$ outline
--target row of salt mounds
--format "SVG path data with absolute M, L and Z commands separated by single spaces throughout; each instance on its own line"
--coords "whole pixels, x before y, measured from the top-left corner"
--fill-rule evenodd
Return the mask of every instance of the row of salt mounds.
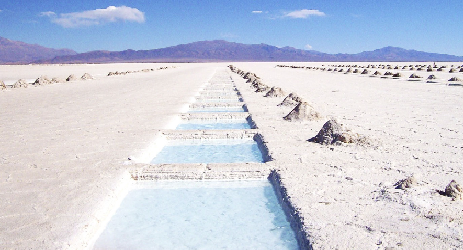
M 318 120 L 323 118 L 323 116 L 318 112 L 309 104 L 306 102 L 300 102 L 289 114 L 282 118 L 285 120 L 290 121 L 313 121 Z
M 124 75 L 134 73 L 145 72 L 149 72 L 153 71 L 158 70 L 168 69 L 169 67 L 165 66 L 167 67 L 161 67 L 156 69 L 150 68 L 152 69 L 145 69 L 134 71 L 126 71 L 118 72 L 120 71 L 110 72 L 106 75 L 108 76 L 121 75 Z
M 23 79 L 20 79 L 14 83 L 12 87 L 15 88 L 26 88 L 30 85 Z
M 61 83 L 78 80 L 75 76 L 75 75 L 72 74 L 64 80 L 59 78 L 54 78 L 50 79 L 46 76 L 41 76 L 34 81 L 34 82 L 30 84 L 25 81 L 27 80 L 21 79 L 18 80 L 10 87 L 15 88 L 26 88 L 30 85 L 37 86 L 42 86 L 57 83 Z M 83 80 L 87 80 L 94 79 L 94 77 L 87 73 L 86 73 L 79 79 Z M 7 87 L 2 80 L 0 88 L 3 90 L 8 88 Z
M 360 145 L 371 145 L 370 139 L 364 136 L 354 133 L 350 130 L 343 127 L 343 125 L 339 123 L 335 119 L 331 119 L 325 123 L 322 128 L 317 135 L 307 141 L 312 142 L 319 143 L 325 145 L 342 145 L 342 143 L 354 143 Z
M 239 69 L 232 65 L 229 65 L 230 70 L 235 73 L 242 76 L 245 79 L 247 79 L 246 83 L 251 83 L 251 87 L 257 90 L 254 91 L 256 92 L 262 92 L 269 91 L 270 87 L 261 82 L 261 79 L 254 73 L 242 71 L 243 70 Z
M 446 187 L 444 191 L 438 191 L 440 194 L 449 197 L 451 197 L 453 201 L 459 200 L 463 200 L 463 187 L 460 185 L 454 180 L 452 180 Z M 408 189 L 413 188 L 419 184 L 414 176 L 410 176 L 395 183 L 396 189 L 400 189 L 404 190 Z
M 56 78 L 52 78 L 51 80 L 46 76 L 42 76 L 38 78 L 31 84 L 35 86 L 40 86 L 52 84 L 57 83 L 64 83 L 65 81 L 64 79 Z
M 302 102 L 303 102 L 303 99 L 296 94 L 297 93 L 293 93 L 295 92 L 291 93 L 279 104 L 276 106 L 293 106 L 297 105 Z

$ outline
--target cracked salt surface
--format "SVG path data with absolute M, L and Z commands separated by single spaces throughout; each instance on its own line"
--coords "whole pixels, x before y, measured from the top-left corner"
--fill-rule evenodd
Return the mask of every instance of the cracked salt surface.
M 264 180 L 246 181 L 172 181 L 142 182 L 129 192 L 94 245 L 94 249 L 298 249 L 298 245 L 293 231 L 278 201 L 272 186 L 268 181 Z

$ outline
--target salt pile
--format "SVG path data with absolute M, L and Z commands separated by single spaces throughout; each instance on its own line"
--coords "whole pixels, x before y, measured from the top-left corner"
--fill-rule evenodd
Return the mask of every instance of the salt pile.
M 276 106 L 292 106 L 297 105 L 301 102 L 304 101 L 295 93 L 290 93 L 281 103 Z
M 284 120 L 293 121 L 309 121 L 318 120 L 322 118 L 322 116 L 319 112 L 315 111 L 313 107 L 309 104 L 306 102 L 301 102 L 287 115 L 283 118 Z
M 285 93 L 281 88 L 277 87 L 273 86 L 275 87 L 273 87 L 266 93 L 265 97 L 280 97 L 285 96 Z

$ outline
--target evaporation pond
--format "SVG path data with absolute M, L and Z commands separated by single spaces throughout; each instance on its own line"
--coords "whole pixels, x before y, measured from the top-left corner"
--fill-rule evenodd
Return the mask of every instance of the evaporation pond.
M 246 110 L 241 106 L 237 106 L 239 107 L 209 107 L 195 108 L 191 108 L 190 107 L 189 112 L 246 112 Z
M 201 103 L 233 103 L 242 102 L 242 100 L 238 98 L 230 99 L 221 99 L 205 98 L 207 99 L 202 98 L 198 98 L 197 100 L 196 98 L 196 102 Z
M 218 140 L 214 139 L 215 140 L 168 140 L 167 144 L 162 149 L 151 161 L 151 164 L 178 163 L 235 163 L 258 162 L 265 162 L 261 151 L 256 141 L 249 139 L 229 139 L 231 140 L 222 139 Z
M 95 243 L 94 249 L 265 249 L 298 249 L 296 237 L 281 207 L 271 184 L 265 180 L 259 181 L 163 181 L 139 183 L 134 185 L 122 202 Z
M 180 123 L 176 128 L 176 129 L 181 130 L 185 130 L 208 129 L 251 129 L 251 125 L 245 120 L 190 120 L 183 123 Z

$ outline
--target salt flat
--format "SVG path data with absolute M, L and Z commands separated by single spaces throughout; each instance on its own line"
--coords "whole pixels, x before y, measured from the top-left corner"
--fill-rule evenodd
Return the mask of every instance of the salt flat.
M 292 123 L 281 119 L 293 108 L 277 107 L 283 98 L 265 98 L 263 93 L 254 93 L 247 82 L 239 86 L 250 112 L 264 135 L 274 160 L 271 164 L 279 169 L 293 204 L 300 208 L 312 244 L 315 249 L 369 249 L 390 247 L 412 249 L 435 248 L 462 248 L 463 220 L 462 201 L 454 201 L 450 198 L 439 194 L 452 179 L 462 184 L 463 146 L 463 88 L 447 86 L 446 79 L 457 75 L 448 73 L 439 77 L 445 79 L 439 84 L 429 84 L 425 81 L 411 82 L 407 80 L 409 72 L 396 70 L 405 75 L 400 79 L 384 79 L 354 74 L 333 73 L 325 71 L 287 68 L 275 68 L 275 64 L 234 63 L 237 68 L 255 73 L 268 86 L 278 86 L 288 93 L 294 92 L 313 105 L 326 119 L 312 122 Z M 306 141 L 318 133 L 325 121 L 332 116 L 357 133 L 368 136 L 378 144 L 374 147 L 348 146 L 324 146 Z M 413 175 L 418 180 L 418 185 L 405 191 L 394 187 L 395 182 Z M 319 66 L 323 63 L 286 63 L 290 65 Z
M 268 167 L 277 169 L 294 205 L 304 219 L 304 225 L 314 249 L 365 249 L 394 247 L 408 249 L 441 248 L 463 248 L 463 217 L 462 202 L 439 194 L 452 179 L 463 184 L 463 87 L 447 87 L 447 79 L 454 76 L 463 78 L 463 73 L 434 72 L 441 81 L 436 84 L 406 81 L 410 70 L 400 79 L 384 79 L 362 75 L 304 69 L 276 68 L 276 64 L 319 66 L 330 63 L 231 63 L 238 68 L 255 73 L 267 85 L 280 87 L 288 93 L 295 92 L 313 105 L 326 119 L 310 122 L 289 122 L 282 119 L 293 107 L 277 107 L 283 98 L 266 98 L 263 93 L 255 93 L 239 75 L 230 72 L 270 151 L 273 161 L 267 162 Z M 132 64 L 24 66 L 0 66 L 1 80 L 32 79 L 43 75 L 65 77 L 72 73 L 78 76 L 88 72 L 97 79 L 10 90 L 0 92 L 0 198 L 0 248 L 84 248 L 112 207 L 122 196 L 130 179 L 128 157 L 140 155 L 152 143 L 160 129 L 167 128 L 199 89 L 213 76 L 217 69 L 224 70 L 228 64 Z M 369 137 L 375 144 L 371 146 L 341 145 L 326 146 L 306 141 L 318 133 L 325 121 L 332 116 L 355 132 Z M 417 185 L 407 190 L 395 189 L 395 182 L 413 175 L 417 180 Z M 167 69 L 116 76 L 106 76 L 109 71 L 139 70 L 149 68 L 157 69 L 165 65 Z M 417 63 L 390 63 L 400 65 Z M 425 76 L 432 73 L 418 73 Z
M 94 233 L 95 227 L 102 218 L 98 211 L 112 200 L 116 199 L 128 176 L 123 164 L 132 155 L 145 149 L 151 142 L 159 129 L 164 128 L 187 102 L 197 88 L 208 80 L 214 72 L 216 66 L 195 64 L 151 72 L 107 77 L 109 71 L 157 68 L 170 65 L 129 64 L 123 65 L 113 65 L 81 66 L 44 66 L 40 72 L 49 76 L 74 74 L 79 75 L 85 71 L 95 75 L 96 79 L 20 89 L 12 89 L 1 92 L 0 107 L 1 168 L 0 173 L 1 206 L 0 213 L 0 248 L 82 248 L 86 243 L 86 236 Z M 22 78 L 22 74 L 42 66 L 4 66 L 16 69 L 9 72 L 11 78 Z

